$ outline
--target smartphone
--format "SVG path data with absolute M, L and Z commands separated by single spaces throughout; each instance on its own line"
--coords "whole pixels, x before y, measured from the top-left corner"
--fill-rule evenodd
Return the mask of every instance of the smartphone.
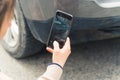
M 58 10 L 57 9 L 56 14 L 53 21 L 50 33 L 48 39 L 47 46 L 51 48 L 53 48 L 53 42 L 56 41 L 59 43 L 59 47 L 62 48 L 64 45 L 66 41 L 66 39 L 68 36 L 70 32 L 73 19 L 73 16 L 71 14 Z

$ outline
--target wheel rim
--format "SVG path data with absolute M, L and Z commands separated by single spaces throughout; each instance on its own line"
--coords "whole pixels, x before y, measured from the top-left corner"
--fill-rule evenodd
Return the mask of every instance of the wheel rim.
M 19 28 L 17 24 L 15 19 L 14 18 L 11 22 L 11 26 L 8 30 L 4 38 L 3 39 L 6 43 L 7 44 L 9 45 L 7 46 L 14 47 L 15 47 L 18 42 L 19 38 Z

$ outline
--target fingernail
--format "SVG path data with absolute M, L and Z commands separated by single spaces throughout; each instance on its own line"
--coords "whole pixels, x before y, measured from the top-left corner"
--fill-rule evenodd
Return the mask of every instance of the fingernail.
M 55 40 L 53 44 L 57 43 L 57 41 L 56 42 Z
M 70 39 L 68 36 L 67 39 Z

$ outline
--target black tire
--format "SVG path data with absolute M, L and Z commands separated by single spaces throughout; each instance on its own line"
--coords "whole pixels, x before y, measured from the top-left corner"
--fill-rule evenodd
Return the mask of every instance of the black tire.
M 15 45 L 13 46 L 12 47 L 9 43 L 11 42 L 7 43 L 6 39 L 5 41 L 6 38 L 3 39 L 1 43 L 5 50 L 12 56 L 16 58 L 23 58 L 34 54 L 41 50 L 43 48 L 43 44 L 35 39 L 31 33 L 31 32 L 28 26 L 25 21 L 25 19 L 22 12 L 20 7 L 18 1 L 16 1 L 15 14 L 15 21 L 18 26 L 19 33 L 18 38 Z M 12 31 L 11 32 L 11 34 L 10 31 L 10 29 L 8 30 L 9 32 L 8 34 L 10 34 L 12 35 L 7 36 L 7 34 L 5 35 L 8 37 L 12 36 L 10 37 L 13 38 Z

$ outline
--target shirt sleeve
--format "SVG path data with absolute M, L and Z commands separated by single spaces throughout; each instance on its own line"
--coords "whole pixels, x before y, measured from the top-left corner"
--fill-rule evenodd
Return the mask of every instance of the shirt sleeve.
M 48 66 L 46 71 L 43 75 L 38 78 L 38 80 L 60 80 L 61 76 L 63 72 L 63 71 L 59 66 L 55 65 L 52 65 Z
M 13 79 L 4 74 L 0 72 L 0 80 L 13 80 Z

